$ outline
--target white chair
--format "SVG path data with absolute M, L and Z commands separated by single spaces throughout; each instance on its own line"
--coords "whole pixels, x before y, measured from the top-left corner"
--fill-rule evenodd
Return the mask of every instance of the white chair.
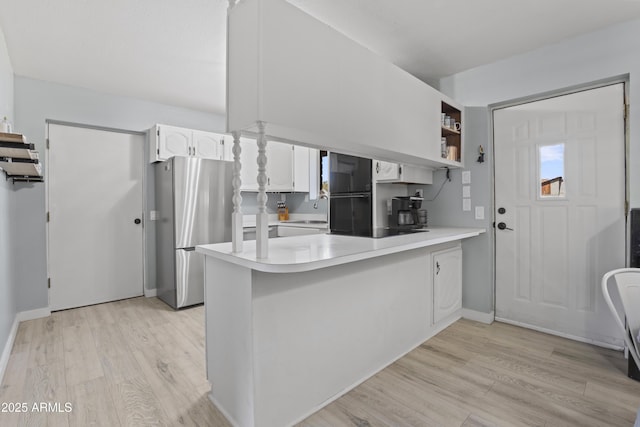
M 616 322 L 622 331 L 626 345 L 637 366 L 640 367 L 639 347 L 638 343 L 640 340 L 640 268 L 621 268 L 609 272 L 604 275 L 602 279 L 602 291 L 606 302 L 614 316 Z M 613 276 L 622 305 L 622 312 L 619 311 L 613 303 L 609 289 L 609 280 Z M 640 427 L 640 408 L 639 408 L 634 427 Z
M 609 272 L 604 275 L 602 279 L 602 291 L 606 302 L 614 316 L 616 322 L 623 332 L 626 345 L 637 366 L 640 366 L 640 354 L 637 337 L 640 333 L 640 268 L 621 268 Z M 614 304 L 611 297 L 609 280 L 613 276 L 616 286 L 622 305 L 622 312 L 619 311 Z

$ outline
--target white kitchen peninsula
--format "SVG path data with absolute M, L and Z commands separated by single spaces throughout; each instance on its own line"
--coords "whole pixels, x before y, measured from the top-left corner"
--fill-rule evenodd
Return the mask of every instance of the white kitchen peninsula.
M 426 232 L 376 239 L 325 234 L 274 239 L 270 244 L 269 258 L 257 259 L 254 242 L 245 242 L 243 253 L 232 253 L 231 243 L 198 246 L 196 250 L 205 255 L 205 294 L 207 374 L 212 387 L 210 398 L 233 424 L 239 426 L 285 426 L 300 421 L 368 378 L 460 318 L 460 301 L 434 301 L 434 277 L 440 287 L 461 287 L 460 273 L 437 277 L 441 269 L 447 270 L 446 260 L 461 257 L 438 256 L 445 251 L 459 251 L 461 239 L 477 236 L 486 230 L 466 228 L 433 228 Z M 434 307 L 446 306 L 448 315 L 434 323 Z M 459 292 L 448 292 L 444 289 L 444 295 L 459 295 Z M 459 283 L 446 283 L 447 276 Z

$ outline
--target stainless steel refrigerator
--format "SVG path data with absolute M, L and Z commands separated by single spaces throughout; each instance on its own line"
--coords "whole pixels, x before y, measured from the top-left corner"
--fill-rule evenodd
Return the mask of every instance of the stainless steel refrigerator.
M 180 308 L 204 302 L 204 257 L 195 251 L 196 245 L 231 241 L 232 187 L 232 162 L 182 157 L 175 157 L 167 161 L 154 164 L 155 171 L 156 223 L 156 246 L 157 296 L 172 307 Z

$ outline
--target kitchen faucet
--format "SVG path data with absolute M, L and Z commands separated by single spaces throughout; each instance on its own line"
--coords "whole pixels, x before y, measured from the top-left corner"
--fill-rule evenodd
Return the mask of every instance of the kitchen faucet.
M 328 195 L 326 190 L 322 189 L 323 190 L 320 190 L 318 198 L 314 201 L 313 207 L 314 209 L 318 209 L 318 203 L 320 199 L 323 199 L 328 200 Z

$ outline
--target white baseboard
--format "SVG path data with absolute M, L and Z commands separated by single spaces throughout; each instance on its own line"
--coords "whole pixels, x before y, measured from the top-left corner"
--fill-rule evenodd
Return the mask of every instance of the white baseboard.
M 16 338 L 19 322 L 16 315 L 3 350 L 2 354 L 0 358 L 0 385 L 2 383 L 4 376 L 6 370 L 13 345 Z
M 462 317 L 465 319 L 471 320 L 487 324 L 493 323 L 495 316 L 494 311 L 487 313 L 477 311 L 463 308 L 462 311 Z
M 51 311 L 49 307 L 43 308 L 26 311 L 20 312 L 16 314 L 16 318 L 18 322 L 20 322 L 42 318 L 47 317 L 51 315 Z
M 11 329 L 0 358 L 0 385 L 2 383 L 16 337 L 18 328 L 20 322 L 49 316 L 51 312 L 49 308 L 42 308 L 33 310 L 20 312 L 16 314 Z
M 540 332 L 565 338 L 584 343 L 590 344 L 601 347 L 620 351 L 623 350 L 623 347 L 608 343 L 598 341 L 565 333 L 528 324 L 503 318 L 496 317 L 495 320 L 500 322 L 509 324 L 533 330 Z
M 155 288 L 153 289 L 144 289 L 144 296 L 148 298 L 155 297 L 157 296 L 157 289 Z

